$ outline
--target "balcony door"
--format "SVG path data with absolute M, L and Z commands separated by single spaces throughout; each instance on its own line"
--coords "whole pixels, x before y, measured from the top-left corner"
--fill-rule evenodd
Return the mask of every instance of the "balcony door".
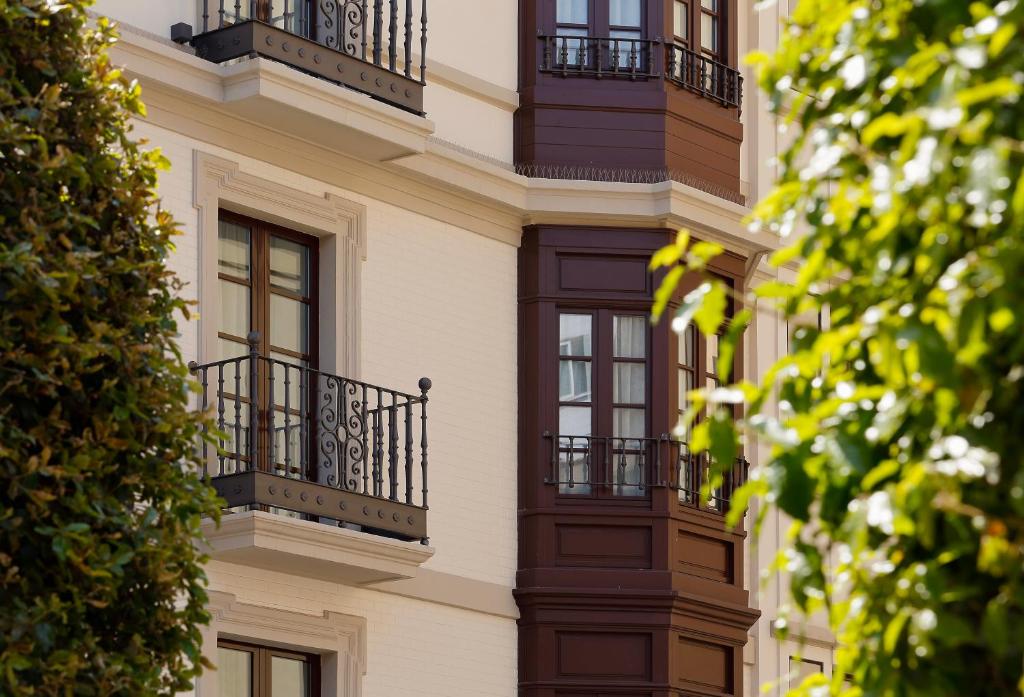
M 309 370 L 317 368 L 317 293 L 318 239 L 313 237 L 222 210 L 219 217 L 218 276 L 220 307 L 217 346 L 220 361 L 249 355 L 247 336 L 258 331 L 258 394 L 257 415 L 259 451 L 265 455 L 254 466 L 288 476 L 303 476 L 300 467 L 312 436 L 309 414 L 312 410 Z M 247 453 L 252 429 L 249 382 L 253 373 L 250 361 L 234 364 L 237 375 L 229 373 L 224 390 L 230 399 L 237 383 L 239 412 L 227 416 L 238 421 L 227 432 L 237 434 L 231 446 Z
M 644 69 L 647 58 L 643 50 L 643 8 L 641 0 L 556 0 L 556 22 L 557 50 L 556 63 L 579 67 L 595 67 L 599 59 L 603 69 Z
M 558 408 L 559 493 L 569 495 L 645 496 L 649 481 L 647 468 L 655 447 L 649 436 L 648 383 L 650 328 L 645 314 L 610 310 L 566 310 L 559 313 L 558 355 L 559 383 Z

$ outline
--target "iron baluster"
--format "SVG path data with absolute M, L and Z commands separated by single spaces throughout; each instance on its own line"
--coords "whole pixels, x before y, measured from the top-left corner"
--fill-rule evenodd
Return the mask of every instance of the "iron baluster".
M 550 477 L 545 483 L 558 483 L 558 439 L 552 435 L 549 431 L 544 431 L 543 437 L 550 439 L 551 443 L 550 452 Z
M 551 68 L 551 49 L 553 41 L 551 37 L 544 37 L 543 54 L 542 61 L 543 69 L 547 70 Z
M 250 346 L 250 374 L 249 395 L 250 401 L 249 418 L 250 426 L 248 436 L 248 448 L 250 457 L 249 470 L 259 469 L 259 462 L 258 458 L 259 452 L 259 414 L 260 408 L 258 384 L 259 375 L 258 354 L 258 345 L 260 336 L 258 332 L 250 332 L 247 338 Z
M 367 41 L 366 20 L 367 0 L 361 0 L 360 14 L 361 20 L 360 33 L 361 49 L 360 58 L 365 62 L 367 55 Z
M 291 419 L 290 414 L 291 410 L 290 397 L 291 388 L 290 371 L 288 364 L 282 363 L 284 371 L 284 461 L 286 472 L 292 472 L 292 463 L 290 442 L 291 428 Z
M 632 74 L 632 78 L 634 78 L 639 64 L 637 45 L 636 41 L 632 40 L 630 42 L 630 51 L 629 58 L 630 70 Z
M 268 372 L 268 397 L 267 418 L 268 426 L 267 430 L 268 444 L 268 468 L 271 472 L 277 469 L 276 448 L 276 443 L 277 437 L 275 425 L 275 416 L 276 406 L 274 390 L 275 380 L 275 363 L 273 359 L 266 360 L 266 368 Z M 286 470 L 285 474 L 287 477 L 288 473 Z
M 381 66 L 382 48 L 382 34 L 383 30 L 382 25 L 383 0 L 375 0 L 374 11 L 373 38 L 373 64 Z
M 565 37 L 560 37 L 560 61 L 562 68 L 563 75 L 565 75 L 568 67 L 568 45 L 567 47 L 568 39 Z
M 620 49 L 618 40 L 611 40 L 612 48 L 611 46 L 612 56 L 612 73 L 618 74 L 620 66 Z
M 218 445 L 218 462 L 219 474 L 224 474 L 225 449 L 224 448 L 225 442 L 223 434 L 225 430 L 224 412 L 225 414 L 224 401 L 224 363 L 219 363 L 218 368 Z
M 241 16 L 241 0 L 236 0 L 235 5 L 235 21 L 236 25 L 239 21 Z
M 412 404 L 410 399 L 406 398 L 404 406 L 405 408 L 405 481 L 405 502 L 412 505 L 413 491 L 413 455 L 412 450 L 413 446 L 412 425 Z
M 398 448 L 397 417 L 397 394 L 391 391 L 391 405 L 388 409 L 388 426 L 389 448 L 388 457 L 389 473 L 389 498 L 392 500 L 397 500 L 398 480 Z
M 600 39 L 594 41 L 595 49 L 595 67 L 598 79 L 602 78 L 603 64 L 602 47 L 603 43 Z
M 369 468 L 370 460 L 368 448 L 368 435 L 367 426 L 369 422 L 368 417 L 367 405 L 368 401 L 368 389 L 365 383 L 362 387 L 362 435 L 361 440 L 362 446 L 361 455 L 362 453 L 363 486 L 362 491 L 366 494 L 369 490 Z
M 412 47 L 412 0 L 405 0 L 405 15 L 404 38 L 404 72 L 405 76 L 411 78 L 412 57 L 411 53 Z
M 235 370 L 235 392 L 234 396 L 235 408 L 235 437 L 233 445 L 235 453 L 236 465 L 235 471 L 242 471 L 242 438 L 241 415 L 241 403 L 240 399 L 241 391 L 241 362 L 237 360 L 234 364 Z
M 389 35 L 389 70 L 393 72 L 396 70 L 397 52 L 397 12 L 399 0 L 390 0 L 389 6 L 390 10 Z
M 307 382 L 309 376 L 306 368 L 298 366 L 299 380 L 298 391 L 299 413 L 299 457 L 298 470 L 302 476 L 308 476 L 309 460 L 308 448 L 310 435 L 307 424 L 309 417 L 309 392 Z
M 427 37 L 427 0 L 422 0 L 421 11 L 421 53 L 420 76 L 420 81 L 422 85 L 426 85 L 426 59 Z
M 203 33 L 208 32 L 209 9 L 208 4 L 210 0 L 203 0 L 202 25 L 203 29 Z
M 433 384 L 429 378 L 424 377 L 419 380 L 418 385 L 421 391 L 420 403 L 421 407 L 421 472 L 422 500 L 422 506 L 424 509 L 428 508 L 427 495 L 428 491 L 427 478 L 427 473 L 428 459 L 427 452 L 428 448 L 427 439 L 427 417 L 426 408 L 428 400 L 427 393 Z
M 381 389 L 377 387 L 377 408 L 375 412 L 375 431 L 374 435 L 375 447 L 374 480 L 374 495 L 381 496 L 383 489 L 383 410 Z
M 567 462 L 569 473 L 569 477 L 568 488 L 574 488 L 574 468 L 575 460 L 574 456 L 575 452 L 574 443 L 574 437 L 569 435 L 569 446 L 567 454 Z

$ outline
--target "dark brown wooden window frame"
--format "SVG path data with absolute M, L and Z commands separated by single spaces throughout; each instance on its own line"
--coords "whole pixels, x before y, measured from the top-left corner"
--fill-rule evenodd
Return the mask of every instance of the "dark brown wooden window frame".
M 675 33 L 675 13 L 678 0 L 669 0 L 667 7 L 672 28 L 673 42 L 677 45 L 700 54 L 718 63 L 730 65 L 730 39 L 729 22 L 731 18 L 728 13 L 729 3 L 725 0 L 718 0 L 718 11 L 713 11 L 704 7 L 701 0 L 684 0 L 687 10 L 686 21 L 688 36 L 682 37 Z M 701 19 L 704 14 L 714 17 L 718 20 L 718 42 L 717 51 L 712 51 L 705 49 L 702 43 L 702 24 Z
M 574 304 L 558 304 L 554 318 L 559 322 L 562 315 L 591 315 L 591 353 L 589 357 L 562 356 L 560 346 L 556 346 L 556 358 L 559 364 L 564 360 L 587 362 L 591 365 L 590 401 L 561 401 L 560 385 L 556 384 L 557 413 L 563 407 L 588 407 L 591 411 L 590 433 L 593 438 L 612 437 L 614 430 L 614 412 L 616 408 L 639 408 L 639 403 L 620 403 L 614 401 L 614 376 L 616 363 L 641 363 L 645 365 L 644 378 L 644 437 L 651 437 L 652 423 L 652 406 L 651 401 L 653 332 L 647 320 L 649 316 L 645 310 L 622 308 L 591 303 L 586 305 Z M 594 479 L 603 473 L 602 480 L 610 479 L 609 474 L 600 472 L 601 464 L 592 464 L 588 474 L 589 482 L 578 482 L 576 492 L 559 490 L 558 497 L 572 500 L 613 499 L 618 501 L 641 500 L 649 498 L 649 485 L 639 495 L 616 493 L 616 488 L 630 485 L 600 484 Z M 643 317 L 645 321 L 645 355 L 643 359 L 615 357 L 614 322 L 616 317 Z M 581 484 L 589 484 L 589 491 L 582 492 Z
M 249 287 L 249 331 L 259 331 L 259 341 L 256 348 L 260 355 L 269 357 L 272 352 L 297 362 L 305 361 L 311 369 L 318 368 L 319 344 L 319 238 L 222 208 L 218 212 L 218 220 L 249 228 L 250 254 L 248 280 L 218 271 L 218 280 Z M 272 286 L 270 279 L 270 237 L 276 237 L 300 244 L 309 250 L 309 295 L 302 295 L 286 289 Z M 270 299 L 273 294 L 307 304 L 308 340 L 307 352 L 303 353 L 275 346 L 270 343 Z M 269 370 L 262 366 L 259 371 L 259 438 L 266 439 L 264 424 L 268 419 L 266 413 L 269 408 Z M 222 331 L 218 328 L 217 337 L 239 343 L 247 348 L 247 337 L 239 337 Z M 313 412 L 315 395 L 309 393 L 308 414 Z M 271 471 L 270 462 L 259 462 L 255 465 L 262 470 Z M 244 394 L 239 400 L 251 408 L 251 400 Z M 292 415 L 298 417 L 301 412 L 297 406 L 289 410 Z M 260 452 L 268 453 L 267 444 L 261 442 Z M 315 441 L 315 436 L 310 428 L 310 448 Z M 276 412 L 283 411 L 284 407 L 278 403 L 274 408 Z M 225 398 L 234 399 L 234 394 L 225 392 Z M 306 476 L 315 477 L 315 472 L 306 472 Z
M 321 656 L 317 654 L 311 654 L 252 643 L 222 639 L 218 639 L 217 647 L 247 652 L 252 654 L 251 697 L 274 697 L 271 693 L 272 679 L 272 657 L 281 657 L 306 662 L 310 667 L 310 697 L 321 697 Z

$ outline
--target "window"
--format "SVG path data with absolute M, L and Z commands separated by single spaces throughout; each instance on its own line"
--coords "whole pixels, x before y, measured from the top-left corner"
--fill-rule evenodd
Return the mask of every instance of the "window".
M 812 675 L 825 673 L 825 665 L 821 662 L 791 656 L 789 668 L 790 680 L 790 689 L 795 689 L 801 685 L 804 679 Z
M 557 52 L 556 63 L 579 67 L 593 66 L 599 59 L 603 68 L 619 68 L 637 71 L 644 71 L 647 58 L 644 54 L 642 25 L 643 19 L 642 0 L 595 0 L 592 11 L 591 0 L 556 0 L 556 36 L 560 37 L 556 43 Z
M 725 18 L 723 14 L 723 0 L 673 0 L 673 24 L 674 44 L 686 49 L 698 50 L 708 58 L 717 62 L 725 63 Z
M 220 697 L 313 697 L 320 694 L 320 662 L 318 656 L 273 648 L 226 641 L 219 641 L 218 645 L 217 662 L 217 678 Z
M 688 393 L 702 387 L 712 389 L 721 385 L 719 361 L 718 363 L 720 335 L 705 336 L 700 333 L 692 321 L 677 338 L 676 376 L 678 428 L 674 437 L 686 444 L 688 440 L 688 425 L 682 420 L 689 405 Z M 700 488 L 710 475 L 709 463 L 704 455 L 691 457 L 684 447 L 679 464 L 679 499 L 686 504 L 695 505 L 699 502 Z M 721 510 L 725 504 L 724 497 L 729 493 L 720 487 L 710 492 L 710 506 Z M 731 309 L 726 313 L 731 316 Z
M 564 312 L 559 315 L 559 473 L 559 491 L 563 494 L 586 495 L 594 493 L 598 478 L 616 496 L 645 496 L 646 474 L 643 470 L 649 445 L 647 423 L 648 325 L 645 315 L 600 310 L 589 312 Z
M 291 463 L 303 462 L 299 452 L 304 448 L 300 415 L 305 411 L 299 403 L 311 395 L 302 395 L 302 369 L 316 367 L 317 325 L 316 279 L 318 239 L 222 211 L 219 218 L 218 235 L 218 290 L 220 298 L 220 316 L 217 336 L 218 360 L 248 356 L 247 335 L 254 330 L 259 333 L 259 355 L 274 359 L 273 363 L 263 362 L 259 370 L 261 404 L 257 405 L 261 420 L 269 408 L 269 395 L 273 388 L 275 414 L 288 414 L 289 419 L 275 418 L 274 423 L 290 424 L 274 430 L 274 471 L 289 476 L 299 476 L 299 471 L 288 471 Z M 224 448 L 230 453 L 248 451 L 250 403 L 248 399 L 250 374 L 247 364 L 233 364 L 225 373 L 224 397 L 230 401 L 237 394 L 241 398 L 238 412 L 228 411 L 223 429 L 230 437 Z M 269 463 L 255 463 L 262 469 L 269 469 Z

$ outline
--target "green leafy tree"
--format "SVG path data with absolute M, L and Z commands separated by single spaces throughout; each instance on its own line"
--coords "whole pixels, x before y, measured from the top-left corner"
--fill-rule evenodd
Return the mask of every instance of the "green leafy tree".
M 158 154 L 141 151 L 129 135 L 129 117 L 144 114 L 138 88 L 111 66 L 106 50 L 115 37 L 105 22 L 89 29 L 83 1 L 0 0 L 0 695 L 168 695 L 187 687 L 199 668 L 199 624 L 207 620 L 201 558 L 194 544 L 202 515 L 216 515 L 216 497 L 196 474 L 194 444 L 201 426 L 188 407 L 189 378 L 177 349 L 175 313 L 188 311 L 176 292 L 180 284 L 164 266 L 175 230 L 170 217 L 155 206 L 156 172 L 165 163 Z
M 800 694 L 895 695 L 1008 695 L 1024 693 L 1024 456 L 1024 120 L 1024 7 L 1019 0 L 969 4 L 956 0 L 800 0 L 776 54 L 756 57 L 761 85 L 797 138 L 780 159 L 781 174 L 773 191 L 756 206 L 750 224 L 787 238 L 773 263 L 795 268 L 794 281 L 763 284 L 745 304 L 778 309 L 795 326 L 791 352 L 754 384 L 743 382 L 695 395 L 694 409 L 708 414 L 692 432 L 694 449 L 707 449 L 718 462 L 729 462 L 741 439 L 770 443 L 770 455 L 740 495 L 733 521 L 754 495 L 795 521 L 777 566 L 787 571 L 794 605 L 806 613 L 826 611 L 839 642 L 838 665 L 830 687 L 822 675 L 806 680 Z M 680 324 L 693 320 L 712 333 L 722 325 L 726 289 L 711 278 L 682 302 Z M 686 235 L 654 258 L 653 267 L 670 267 L 662 301 L 684 270 L 699 272 L 717 248 L 691 246 Z M 726 326 L 725 351 L 732 351 L 750 314 L 745 311 Z M 799 318 L 828 308 L 829 326 L 800 326 Z M 842 687 L 845 674 L 856 687 Z

